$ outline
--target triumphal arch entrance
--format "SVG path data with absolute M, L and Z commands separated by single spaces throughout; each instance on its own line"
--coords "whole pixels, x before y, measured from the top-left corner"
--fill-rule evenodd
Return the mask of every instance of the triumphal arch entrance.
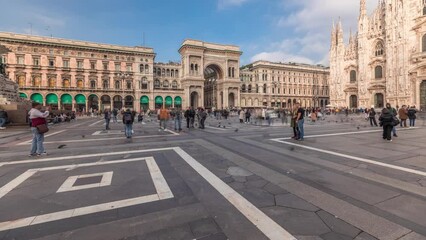
M 217 44 L 194 40 L 185 40 L 179 50 L 182 60 L 182 78 L 181 82 L 182 86 L 185 91 L 183 105 L 184 108 L 191 106 L 195 108 L 201 107 L 209 109 L 221 109 L 239 107 L 240 99 L 240 84 L 239 73 L 240 57 L 242 53 L 238 46 Z

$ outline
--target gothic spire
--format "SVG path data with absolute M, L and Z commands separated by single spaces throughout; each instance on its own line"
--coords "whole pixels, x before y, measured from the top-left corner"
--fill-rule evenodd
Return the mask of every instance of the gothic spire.
M 366 5 L 366 0 L 360 0 L 360 17 L 362 17 L 366 16 L 367 12 Z

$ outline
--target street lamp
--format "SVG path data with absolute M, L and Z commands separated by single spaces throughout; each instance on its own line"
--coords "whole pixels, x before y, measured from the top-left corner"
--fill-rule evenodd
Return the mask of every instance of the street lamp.
M 121 84 L 122 90 L 122 110 L 125 106 L 125 96 L 124 91 L 125 87 L 124 89 L 125 81 L 126 79 L 132 75 L 129 73 L 123 72 L 119 72 L 118 74 L 117 72 L 117 76 L 122 79 L 122 86 Z

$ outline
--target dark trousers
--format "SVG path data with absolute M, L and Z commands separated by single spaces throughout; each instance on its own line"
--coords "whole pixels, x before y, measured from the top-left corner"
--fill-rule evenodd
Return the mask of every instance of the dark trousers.
M 298 138 L 298 131 L 297 127 L 293 127 L 293 130 L 294 136 L 292 137 L 297 138 Z
M 384 125 L 383 126 L 383 139 L 391 140 L 391 136 L 393 135 L 391 135 L 393 127 L 391 124 L 386 124 Z
M 368 118 L 370 119 L 370 123 L 372 127 L 373 125 L 374 123 L 374 126 L 378 126 L 377 123 L 376 119 L 377 118 L 373 117 Z
M 410 127 L 414 127 L 415 125 L 415 118 L 411 118 L 413 119 L 409 119 L 410 125 Z
M 200 128 L 203 129 L 205 128 L 205 125 L 204 125 L 206 118 L 201 118 L 200 123 Z
M 190 119 L 188 116 L 186 119 L 187 124 L 187 128 L 191 127 L 190 126 Z
M 407 119 L 400 119 L 400 127 L 407 127 Z

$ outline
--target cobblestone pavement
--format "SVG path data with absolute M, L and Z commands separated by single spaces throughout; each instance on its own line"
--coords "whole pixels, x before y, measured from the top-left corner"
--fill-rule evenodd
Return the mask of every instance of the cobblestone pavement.
M 382 141 L 380 127 L 371 127 L 362 115 L 351 114 L 347 117 L 343 115 L 331 115 L 314 123 L 307 120 L 305 129 L 306 139 L 302 142 L 291 140 L 292 131 L 284 119 L 275 119 L 271 126 L 261 120 L 240 124 L 235 116 L 227 120 L 208 118 L 205 129 L 187 129 L 184 121 L 182 132 L 175 131 L 172 122 L 168 123 L 169 131 L 158 130 L 158 122 L 154 117 L 135 124 L 133 139 L 125 139 L 122 123 L 111 123 L 111 130 L 105 131 L 102 118 L 89 118 L 52 126 L 44 138 L 48 156 L 28 157 L 31 137 L 27 129 L 7 129 L 8 133 L 0 137 L 0 239 L 41 239 L 45 240 L 68 239 L 159 239 L 184 240 L 188 239 L 213 240 L 232 239 L 257 240 L 268 239 L 335 240 L 356 239 L 426 239 L 426 131 L 424 118 L 418 118 L 417 128 L 399 128 L 393 142 Z

